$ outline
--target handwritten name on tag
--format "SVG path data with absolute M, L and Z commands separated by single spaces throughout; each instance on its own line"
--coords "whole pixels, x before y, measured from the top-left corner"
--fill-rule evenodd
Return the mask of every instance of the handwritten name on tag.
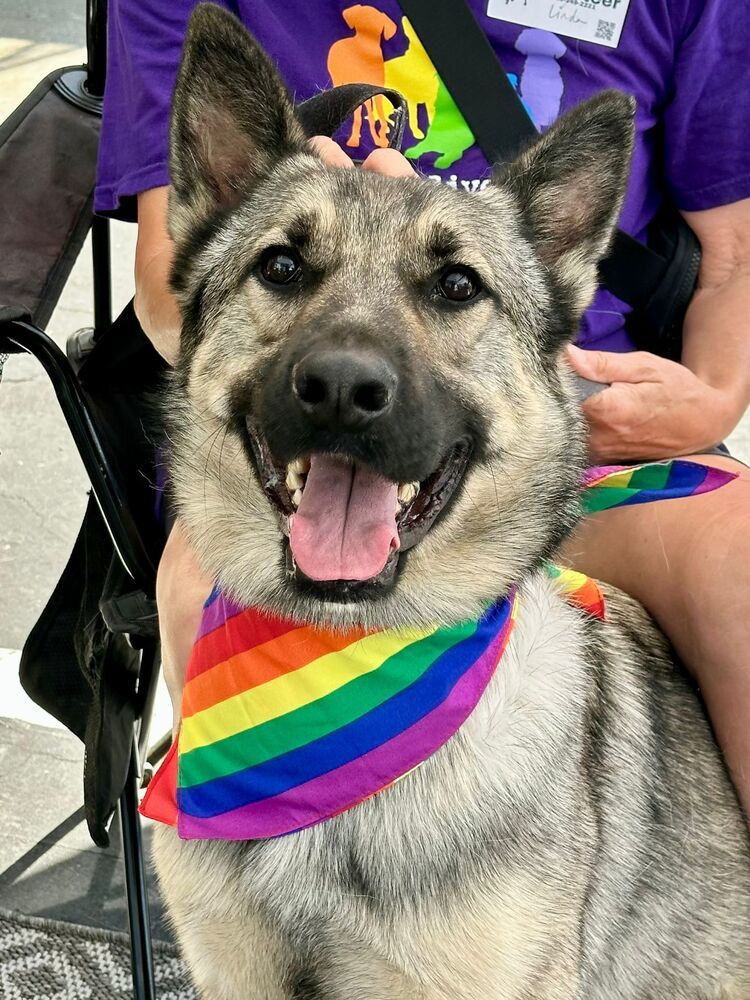
M 609 47 L 616 48 L 619 44 L 629 5 L 630 0 L 488 0 L 487 16 L 525 26 L 548 30 L 561 35 Z

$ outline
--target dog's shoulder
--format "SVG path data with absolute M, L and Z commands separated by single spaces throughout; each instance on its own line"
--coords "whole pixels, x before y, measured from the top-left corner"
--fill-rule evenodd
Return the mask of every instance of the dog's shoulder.
M 670 672 L 674 669 L 674 652 L 664 634 L 642 604 L 618 588 L 598 580 L 593 581 L 602 598 L 602 614 L 583 610 L 554 577 L 540 571 L 529 578 L 521 590 L 520 599 L 528 633 L 527 639 L 538 645 L 538 637 L 547 634 L 554 638 L 558 658 L 573 644 L 586 660 L 594 662 L 635 661 L 652 669 Z
M 584 610 L 555 576 L 541 570 L 527 578 L 519 589 L 517 619 L 513 645 L 517 656 L 522 660 L 535 662 L 546 655 L 559 667 L 568 657 L 593 662 L 624 660 L 648 660 L 650 665 L 672 670 L 674 654 L 666 638 L 654 620 L 640 603 L 619 589 L 599 581 L 592 581 L 601 594 L 603 609 L 601 616 L 593 610 Z
M 606 634 L 608 641 L 616 641 L 616 637 L 622 635 L 655 665 L 660 664 L 668 669 L 673 667 L 674 653 L 666 637 L 655 621 L 642 604 L 621 590 L 613 586 L 597 581 L 604 600 L 605 611 L 602 631 Z

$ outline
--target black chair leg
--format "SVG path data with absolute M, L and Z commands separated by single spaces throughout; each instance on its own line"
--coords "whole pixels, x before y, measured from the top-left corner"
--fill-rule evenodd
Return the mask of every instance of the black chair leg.
M 135 1000 L 155 1000 L 154 974 L 149 912 L 144 863 L 140 819 L 138 812 L 138 790 L 139 780 L 136 749 L 134 744 L 128 777 L 119 805 L 125 869 L 126 889 L 130 930 L 132 974 Z

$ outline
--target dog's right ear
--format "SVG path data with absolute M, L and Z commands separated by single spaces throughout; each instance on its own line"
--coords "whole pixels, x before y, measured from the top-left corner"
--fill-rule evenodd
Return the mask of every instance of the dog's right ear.
M 217 210 L 237 204 L 263 176 L 267 175 L 282 157 L 302 150 L 306 136 L 294 113 L 293 106 L 280 75 L 264 51 L 232 14 L 213 4 L 199 4 L 191 17 L 174 95 L 170 134 L 170 169 L 172 184 L 170 203 L 170 227 L 175 237 L 209 218 Z

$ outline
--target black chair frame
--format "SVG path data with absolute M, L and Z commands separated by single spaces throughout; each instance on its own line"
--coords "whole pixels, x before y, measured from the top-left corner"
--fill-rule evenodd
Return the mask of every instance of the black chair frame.
M 89 479 L 93 493 L 117 553 L 136 590 L 153 595 L 156 561 L 148 551 L 126 501 L 126 490 L 113 463 L 109 460 L 102 437 L 69 358 L 35 321 L 32 313 L 11 307 L 0 308 L 0 379 L 5 355 L 27 353 L 36 358 L 47 373 Z M 145 868 L 138 802 L 145 768 L 153 765 L 166 750 L 165 738 L 150 752 L 147 747 L 148 730 L 159 671 L 159 648 L 155 639 L 134 638 L 140 660 L 136 714 L 129 771 L 118 805 L 121 829 L 130 935 L 133 988 L 136 1000 L 152 1000 L 156 997 Z M 111 274 L 109 221 L 92 216 L 89 202 L 77 225 L 74 249 L 64 248 L 65 262 L 55 272 L 56 291 L 49 293 L 40 314 L 46 316 L 52 309 L 88 227 L 92 232 L 94 326 L 92 343 L 111 326 Z M 54 83 L 55 91 L 71 104 L 95 114 L 101 112 L 106 62 L 106 0 L 87 0 L 87 66 L 62 72 Z
M 27 321 L 12 320 L 0 323 L 0 353 L 28 353 L 39 361 L 49 377 L 65 419 L 90 481 L 92 490 L 117 552 L 135 587 L 150 592 L 153 588 L 155 569 L 124 499 L 125 491 L 107 457 L 103 443 L 72 366 L 65 354 L 45 332 Z M 147 747 L 149 724 L 159 670 L 158 648 L 154 642 L 141 642 L 137 721 L 133 737 L 132 756 L 126 784 L 119 801 L 119 807 L 131 945 L 131 959 L 135 1000 L 153 1000 L 155 993 L 149 914 L 138 800 L 145 765 L 154 763 L 160 755 Z M 107 221 L 98 219 L 95 224 L 105 229 L 94 249 L 94 268 L 102 282 L 109 279 L 108 255 L 100 253 L 102 242 L 108 242 Z M 162 752 L 166 749 L 160 740 Z

